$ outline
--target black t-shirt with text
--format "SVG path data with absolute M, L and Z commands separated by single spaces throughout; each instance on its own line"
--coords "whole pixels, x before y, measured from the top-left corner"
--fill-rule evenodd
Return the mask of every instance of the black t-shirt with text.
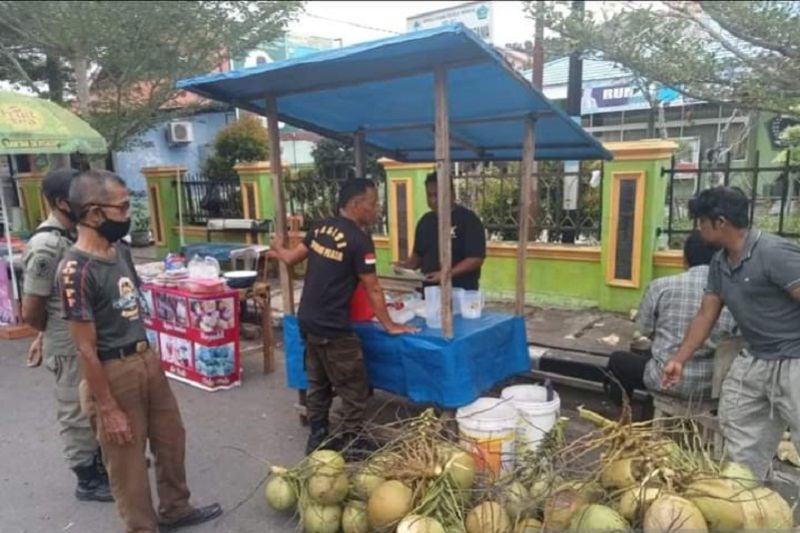
M 142 299 L 139 292 L 139 282 L 127 245 L 116 244 L 116 257 L 108 259 L 90 255 L 73 247 L 67 250 L 59 267 L 58 286 L 62 301 L 63 317 L 68 320 L 94 322 L 96 331 L 98 351 L 120 348 L 147 339 L 143 321 Z
M 341 337 L 351 333 L 350 302 L 357 286 L 360 274 L 376 273 L 376 261 L 374 245 L 371 236 L 351 220 L 343 217 L 334 217 L 325 220 L 307 233 L 303 242 L 309 251 L 307 267 L 302 296 L 298 312 L 298 317 L 301 329 L 305 332 L 324 337 Z
M 452 264 L 456 265 L 466 258 L 484 258 L 486 254 L 486 244 L 484 226 L 476 214 L 467 208 L 456 205 L 452 211 L 451 230 Z M 437 214 L 431 211 L 422 216 L 416 227 L 414 246 L 414 253 L 421 258 L 421 270 L 424 274 L 440 271 L 438 241 L 438 219 Z M 452 286 L 468 290 L 479 290 L 480 269 L 452 279 Z

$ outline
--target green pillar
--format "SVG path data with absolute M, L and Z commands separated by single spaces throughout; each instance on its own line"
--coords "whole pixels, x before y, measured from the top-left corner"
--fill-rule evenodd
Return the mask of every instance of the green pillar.
M 49 207 L 41 192 L 44 174 L 40 172 L 20 173 L 15 177 L 18 181 L 20 194 L 20 204 L 24 215 L 23 220 L 24 226 L 24 230 L 30 232 L 34 231 L 38 226 L 49 214 Z
M 242 195 L 243 215 L 244 219 L 265 220 L 274 220 L 275 210 L 271 169 L 270 162 L 239 163 L 234 167 L 240 178 Z M 258 235 L 258 244 L 268 244 L 266 235 Z M 254 243 L 253 237 L 248 234 L 246 238 L 248 243 Z
M 654 276 L 654 254 L 657 249 L 657 231 L 665 223 L 665 206 L 667 178 L 662 176 L 661 169 L 668 166 L 670 158 L 678 146 L 671 141 L 653 140 L 631 142 L 609 143 L 605 145 L 614 155 L 614 160 L 604 164 L 603 187 L 603 205 L 601 251 L 601 264 L 603 269 L 599 302 L 601 309 L 626 312 L 637 308 L 644 291 Z
M 186 173 L 186 168 L 179 166 L 142 167 L 141 172 L 146 177 L 147 193 L 150 217 L 150 226 L 154 235 L 159 256 L 162 257 L 170 252 L 179 252 L 181 247 L 179 232 L 178 205 L 177 187 L 173 184 Z
M 435 169 L 434 163 L 401 163 L 388 159 L 381 159 L 380 162 L 386 171 L 387 179 L 387 203 L 389 243 L 389 261 L 395 261 L 400 259 L 399 246 L 401 231 L 409 247 L 413 246 L 414 232 L 417 223 L 422 216 L 429 211 L 426 198 L 425 181 L 427 175 Z

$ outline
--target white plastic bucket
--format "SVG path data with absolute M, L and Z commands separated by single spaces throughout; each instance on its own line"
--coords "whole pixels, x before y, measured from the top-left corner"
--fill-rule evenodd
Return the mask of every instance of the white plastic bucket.
M 464 291 L 462 298 L 462 316 L 466 319 L 477 319 L 481 317 L 483 306 L 484 308 L 484 297 L 482 292 L 478 290 L 479 291 Z
M 441 289 L 437 286 L 429 286 L 424 288 L 425 302 L 425 317 L 427 327 L 434 329 L 441 329 Z
M 547 388 L 537 385 L 513 385 L 502 390 L 501 397 L 511 401 L 518 414 L 516 434 L 516 445 L 517 457 L 521 458 L 525 451 L 534 451 L 539 445 L 545 436 L 555 425 L 559 416 L 560 408 L 560 399 L 557 393 L 553 393 L 552 401 L 547 401 Z
M 485 397 L 457 410 L 456 416 L 461 444 L 466 449 L 470 449 L 476 463 L 476 470 L 497 476 L 512 470 L 515 459 L 515 439 L 518 414 L 511 401 Z
M 457 287 L 452 288 L 453 312 L 454 315 L 459 315 L 462 313 L 463 297 L 465 292 L 465 289 Z

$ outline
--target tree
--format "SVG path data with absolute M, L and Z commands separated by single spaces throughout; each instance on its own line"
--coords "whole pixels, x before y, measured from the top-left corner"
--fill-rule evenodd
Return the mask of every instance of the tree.
M 12 81 L 39 91 L 35 82 L 47 78 L 47 69 L 42 74 L 41 65 L 65 66 L 69 72 L 61 81 L 74 79 L 75 103 L 80 114 L 105 136 L 112 151 L 121 148 L 135 136 L 160 122 L 180 92 L 175 89 L 175 80 L 217 69 L 230 57 L 237 57 L 253 47 L 281 36 L 286 25 L 301 9 L 302 3 L 294 1 L 227 1 L 151 2 L 135 1 L 113 2 L 50 1 L 34 2 L 0 1 L 0 63 L 4 72 L 13 72 Z M 51 69 L 52 82 L 57 86 L 57 69 Z
M 599 20 L 589 11 L 580 19 L 570 14 L 568 2 L 547 2 L 543 8 L 547 26 L 569 41 L 574 49 L 584 50 L 587 55 L 621 64 L 637 76 L 672 88 L 687 96 L 711 102 L 729 102 L 740 108 L 764 110 L 795 115 L 800 104 L 800 10 L 797 2 L 781 1 L 764 2 L 750 1 L 665 1 L 659 3 L 629 2 L 620 11 L 603 13 L 603 20 Z M 532 19 L 537 15 L 537 1 L 525 1 L 525 10 Z
M 250 162 L 267 160 L 269 156 L 269 144 L 267 131 L 258 119 L 250 115 L 246 115 L 238 120 L 228 125 L 217 133 L 214 143 L 215 154 L 205 162 L 205 171 L 209 179 L 215 180 L 238 179 L 234 166 L 241 162 Z
M 322 179 L 339 180 L 355 177 L 355 159 L 353 146 L 342 143 L 336 140 L 324 138 L 320 140 L 312 151 L 312 156 L 314 160 L 315 169 Z M 373 179 L 385 177 L 384 169 L 378 162 L 378 158 L 371 150 L 366 151 L 366 173 Z

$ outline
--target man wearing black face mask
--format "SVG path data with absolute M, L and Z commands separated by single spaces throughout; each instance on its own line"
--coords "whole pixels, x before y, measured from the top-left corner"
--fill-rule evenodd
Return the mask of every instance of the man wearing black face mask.
M 160 365 L 159 359 L 148 346 L 143 321 L 138 279 L 128 247 L 118 242 L 130 229 L 130 199 L 124 183 L 116 174 L 104 171 L 90 171 L 77 176 L 71 185 L 69 198 L 72 211 L 79 214 L 77 243 L 66 252 L 59 268 L 58 280 L 64 316 L 69 322 L 70 332 L 82 362 L 85 384 L 81 383 L 81 401 L 96 429 L 117 507 L 128 533 L 158 533 L 205 522 L 219 516 L 223 509 L 217 504 L 196 508 L 190 505 L 185 472 L 185 432 L 178 405 Z M 158 513 L 153 509 L 145 453 L 148 444 L 156 459 L 155 468 L 159 500 Z
M 29 239 L 24 259 L 25 268 L 22 311 L 24 322 L 41 332 L 32 345 L 28 355 L 28 366 L 40 366 L 43 355 L 45 367 L 55 375 L 55 392 L 58 422 L 66 461 L 79 480 L 74 494 L 79 500 L 112 502 L 108 479 L 100 458 L 100 449 L 87 418 L 81 413 L 78 388 L 81 377 L 75 348 L 69 334 L 68 324 L 61 316 L 60 296 L 56 286 L 56 269 L 64 253 L 74 241 L 74 225 L 68 202 L 69 186 L 77 171 L 70 169 L 58 169 L 47 174 L 42 183 L 42 192 L 50 208 L 50 214 Z

